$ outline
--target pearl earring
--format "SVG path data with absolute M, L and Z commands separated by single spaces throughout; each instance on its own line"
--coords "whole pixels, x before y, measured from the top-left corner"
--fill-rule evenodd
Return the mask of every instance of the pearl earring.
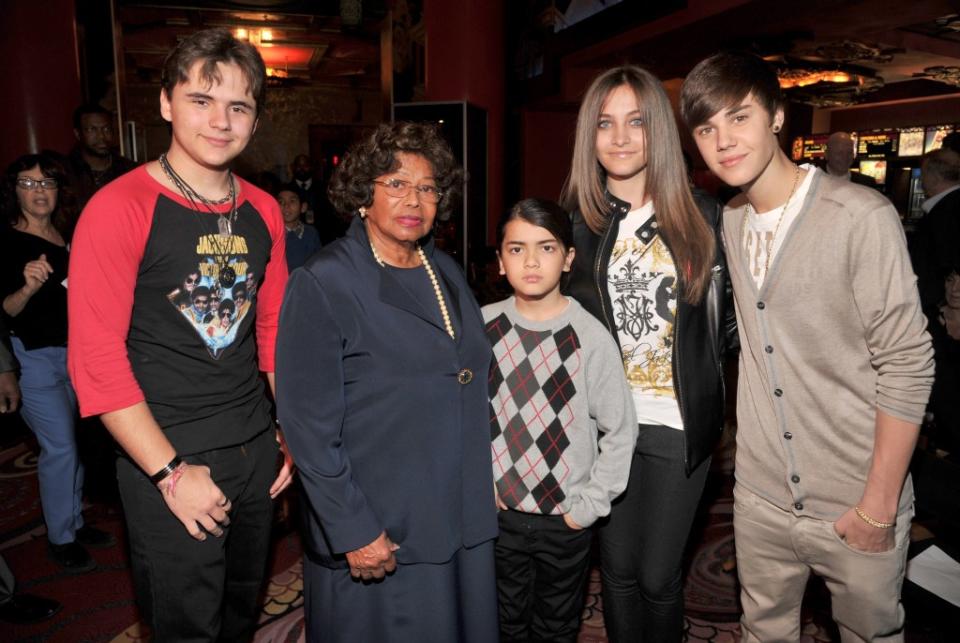
M 367 215 L 366 208 L 364 207 L 360 207 L 359 210 L 359 215 L 361 219 L 362 220 L 366 219 Z

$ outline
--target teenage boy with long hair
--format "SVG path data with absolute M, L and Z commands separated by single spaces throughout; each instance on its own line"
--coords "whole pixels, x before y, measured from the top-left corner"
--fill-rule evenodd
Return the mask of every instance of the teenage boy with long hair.
M 813 167 L 794 165 L 780 148 L 777 136 L 784 122 L 784 106 L 776 75 L 764 61 L 748 54 L 720 53 L 700 62 L 685 79 L 681 95 L 681 114 L 709 168 L 725 182 L 742 190 L 724 209 L 723 230 L 741 338 L 734 528 L 743 611 L 743 641 L 798 641 L 800 606 L 809 573 L 822 575 L 832 595 L 833 615 L 844 641 L 903 640 L 904 611 L 899 601 L 913 509 L 913 489 L 907 471 L 932 381 L 932 352 L 899 219 L 893 206 L 876 191 L 829 176 Z
M 184 39 L 165 60 L 160 97 L 161 115 L 172 125 L 171 147 L 158 160 L 141 166 L 97 192 L 83 212 L 75 234 L 69 277 L 69 367 L 84 416 L 98 414 L 123 451 L 116 467 L 129 535 L 135 589 L 140 610 L 156 641 L 250 640 L 256 623 L 258 595 L 265 570 L 274 497 L 290 483 L 289 458 L 277 475 L 278 434 L 274 429 L 258 366 L 273 386 L 274 346 L 279 309 L 287 274 L 284 255 L 284 226 L 274 198 L 232 174 L 228 165 L 251 140 L 264 99 L 265 67 L 256 49 L 221 30 L 207 30 Z M 237 333 L 228 341 L 208 337 L 204 321 L 187 318 L 167 294 L 184 283 L 184 275 L 200 275 L 194 291 L 203 287 L 227 299 L 242 290 L 251 298 L 249 313 L 236 321 Z M 260 281 L 255 296 L 250 285 L 252 279 Z

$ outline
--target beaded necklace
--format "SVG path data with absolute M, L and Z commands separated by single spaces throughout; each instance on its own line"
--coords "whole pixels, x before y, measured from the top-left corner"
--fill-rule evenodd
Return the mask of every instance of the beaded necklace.
M 417 253 L 428 275 L 438 302 L 439 307 L 446 331 L 451 338 L 455 340 L 455 334 L 446 303 L 436 275 L 421 246 L 417 244 Z M 371 241 L 370 246 L 373 256 L 376 261 L 382 268 L 385 264 Z

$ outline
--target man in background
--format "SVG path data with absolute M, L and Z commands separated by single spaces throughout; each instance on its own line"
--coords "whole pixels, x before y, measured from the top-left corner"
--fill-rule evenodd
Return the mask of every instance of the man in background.
M 136 163 L 114 152 L 114 132 L 115 124 L 109 111 L 97 104 L 87 104 L 79 106 L 74 112 L 73 119 L 74 132 L 78 143 L 69 155 L 71 180 L 72 186 L 76 193 L 78 213 L 83 208 L 96 191 L 117 177 L 136 167 Z
M 301 153 L 295 157 L 292 164 L 292 173 L 295 184 L 300 194 L 300 198 L 305 207 L 304 215 L 306 223 L 313 225 L 318 211 L 318 207 L 324 198 L 320 184 L 315 180 L 313 164 L 309 156 Z
M 305 222 L 315 228 L 318 233 L 322 245 L 326 245 L 345 234 L 348 222 L 341 219 L 330 204 L 326 197 L 324 184 L 317 179 L 312 161 L 308 155 L 300 154 L 295 157 L 292 166 L 293 182 L 299 193 L 301 202 L 305 205 L 303 216 Z
M 960 264 L 960 154 L 950 149 L 942 148 L 926 154 L 921 165 L 921 182 L 926 198 L 921 206 L 925 214 L 917 226 L 912 245 L 912 260 L 917 277 L 923 311 L 932 319 L 936 316 L 936 309 L 943 296 L 943 277 L 955 266 Z
M 839 131 L 831 134 L 827 142 L 826 157 L 826 172 L 832 176 L 870 187 L 876 188 L 876 182 L 872 177 L 856 172 L 851 172 L 850 168 L 854 158 L 854 141 L 848 132 Z

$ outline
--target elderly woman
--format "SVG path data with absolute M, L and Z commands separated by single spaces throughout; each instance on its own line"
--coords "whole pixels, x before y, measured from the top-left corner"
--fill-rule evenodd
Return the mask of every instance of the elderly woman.
M 304 579 L 308 640 L 402 642 L 496 641 L 498 629 L 492 539 L 498 534 L 490 466 L 487 379 L 490 355 L 480 311 L 458 265 L 435 247 L 430 235 L 436 216 L 447 214 L 457 200 L 463 173 L 433 126 L 399 123 L 379 126 L 371 136 L 353 147 L 331 180 L 328 195 L 340 212 L 356 214 L 346 237 L 328 245 L 291 276 L 281 316 L 277 350 L 278 415 L 299 470 L 309 506 Z
M 85 547 L 104 547 L 115 543 L 112 535 L 84 524 L 81 512 L 84 472 L 79 457 L 75 433 L 76 399 L 66 368 L 68 227 L 58 199 L 65 178 L 59 165 L 47 155 L 23 155 L 9 166 L 4 177 L 3 209 L 9 225 L 0 232 L 0 298 L 10 331 L 13 349 L 21 368 L 22 417 L 39 442 L 38 474 L 42 511 L 47 530 L 50 558 L 68 573 L 80 573 L 92 570 L 97 565 Z

